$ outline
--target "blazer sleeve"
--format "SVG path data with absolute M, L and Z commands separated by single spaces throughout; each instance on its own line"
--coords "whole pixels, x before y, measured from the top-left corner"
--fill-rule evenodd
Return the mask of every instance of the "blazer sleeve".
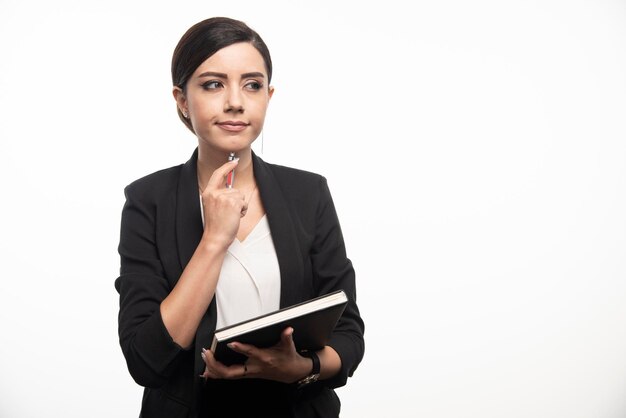
M 354 372 L 364 355 L 364 324 L 359 312 L 356 302 L 356 296 L 355 273 L 351 261 L 347 258 L 345 244 L 334 204 L 325 178 L 321 177 L 319 185 L 320 189 L 318 205 L 316 213 L 316 231 L 311 252 L 314 283 L 318 286 L 316 290 L 319 295 L 343 288 L 348 298 L 348 303 L 330 339 L 329 345 L 338 353 L 342 364 L 340 372 L 332 378 L 324 381 L 324 384 L 330 387 L 337 387 L 345 385 L 347 380 Z
M 165 276 L 156 245 L 157 206 L 145 193 L 144 188 L 132 184 L 125 188 L 126 201 L 122 213 L 119 251 L 121 264 L 120 275 L 115 282 L 115 286 L 120 295 L 119 326 L 119 340 L 130 374 L 137 383 L 143 386 L 155 388 L 163 386 L 176 369 L 183 348 L 174 342 L 164 325 L 160 312 L 160 303 L 171 291 L 170 285 Z

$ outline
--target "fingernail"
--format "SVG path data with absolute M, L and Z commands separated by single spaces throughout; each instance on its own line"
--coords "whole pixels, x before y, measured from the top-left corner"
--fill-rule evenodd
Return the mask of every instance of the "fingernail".
M 204 352 L 202 354 L 201 352 L 201 357 L 205 362 L 206 360 L 206 356 Z
M 204 348 L 202 348 L 202 353 L 206 353 L 207 350 Z
M 227 346 L 232 349 L 236 347 L 235 343 L 228 343 Z

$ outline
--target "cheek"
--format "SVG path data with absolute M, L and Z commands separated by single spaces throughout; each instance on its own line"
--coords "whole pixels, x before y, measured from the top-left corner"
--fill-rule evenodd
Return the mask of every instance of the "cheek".
M 194 100 L 193 99 L 189 101 L 189 108 L 191 112 L 194 112 L 196 117 L 200 118 L 204 118 L 211 117 L 222 111 L 222 108 L 220 104 L 217 100 L 202 100 L 198 99 Z
M 250 111 L 254 114 L 255 118 L 259 119 L 259 123 L 260 121 L 262 123 L 267 111 L 267 103 L 265 102 L 261 102 L 257 103 L 254 103 L 254 105 L 250 107 Z

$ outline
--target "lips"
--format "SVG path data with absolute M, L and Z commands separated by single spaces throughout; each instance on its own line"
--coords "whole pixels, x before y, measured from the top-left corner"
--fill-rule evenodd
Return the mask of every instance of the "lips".
M 245 129 L 249 124 L 242 121 L 232 121 L 228 120 L 230 121 L 225 121 L 217 123 L 217 124 L 221 129 L 232 132 L 239 132 Z

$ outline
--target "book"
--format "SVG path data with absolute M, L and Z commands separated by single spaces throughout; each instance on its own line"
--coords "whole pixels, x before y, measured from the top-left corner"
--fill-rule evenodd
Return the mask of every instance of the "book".
M 322 349 L 327 343 L 331 334 L 344 310 L 348 300 L 344 291 L 340 290 L 328 294 L 235 324 L 216 330 L 211 346 L 211 350 L 217 360 L 227 365 L 242 364 L 247 357 L 226 347 L 229 342 L 238 342 L 253 345 L 260 348 L 266 348 L 277 344 L 284 329 L 291 326 L 294 330 L 293 337 L 297 351 Z

